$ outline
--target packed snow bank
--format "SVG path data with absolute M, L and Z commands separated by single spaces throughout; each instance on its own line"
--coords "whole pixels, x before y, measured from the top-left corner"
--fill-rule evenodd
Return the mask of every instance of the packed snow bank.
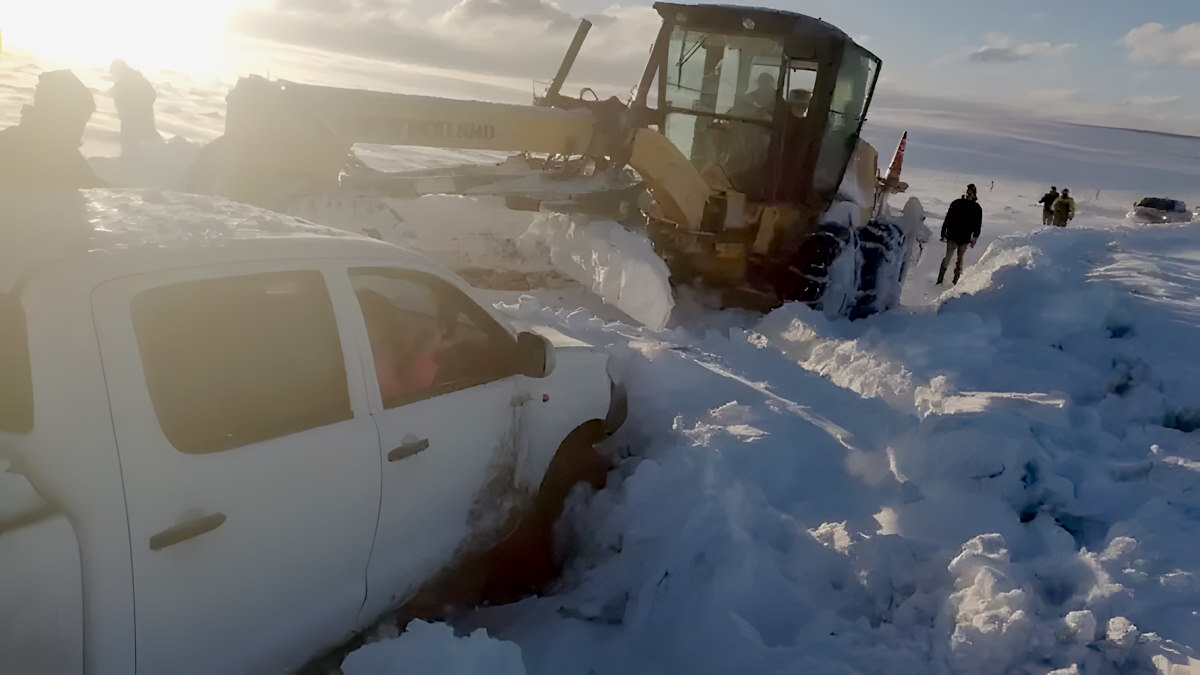
M 675 302 L 666 264 L 654 251 L 648 239 L 630 231 L 615 222 L 553 213 L 538 214 L 508 209 L 499 197 L 433 195 L 412 199 L 384 199 L 363 195 L 318 195 L 295 200 L 288 213 L 322 224 L 359 232 L 417 250 L 461 273 L 477 285 L 490 286 L 507 272 L 522 274 L 542 286 L 563 286 L 547 275 L 558 274 L 591 292 L 636 321 L 656 331 L 666 326 Z
M 897 311 L 856 322 L 832 321 L 807 308 L 786 306 L 749 329 L 696 335 L 680 330 L 653 333 L 521 303 L 506 311 L 537 315 L 613 352 L 630 392 L 630 421 L 608 448 L 622 458 L 607 489 L 573 504 L 563 525 L 563 546 L 577 554 L 555 595 L 476 612 L 462 622 L 520 644 L 529 673 L 956 672 L 1169 672 L 1170 665 L 1200 665 L 1200 443 L 1191 432 L 1200 420 L 1200 311 L 1200 226 L 1132 230 L 1051 230 L 999 239 L 932 312 Z
M 813 321 L 802 313 L 779 312 L 765 320 L 757 339 L 837 383 L 922 419 L 921 433 L 890 443 L 890 463 L 895 473 L 925 496 L 894 511 L 892 532 L 947 546 L 980 526 L 999 532 L 1027 566 L 1006 574 L 1009 586 L 988 583 L 1016 616 L 1030 596 L 1112 620 L 1126 619 L 1194 647 L 1200 644 L 1200 585 L 1197 581 L 1200 526 L 1200 443 L 1186 432 L 1200 396 L 1198 347 L 1200 283 L 1200 227 L 1099 231 L 1049 231 L 997 241 L 956 288 L 945 293 L 936 314 L 899 314 L 853 325 Z M 973 519 L 944 518 L 972 502 Z M 1002 622 L 989 624 L 1001 635 L 1022 627 Z M 980 492 L 993 494 L 1001 504 L 981 502 Z
M 387 199 L 369 195 L 334 193 L 315 195 L 294 199 L 288 213 L 329 226 L 371 235 L 391 243 L 419 250 L 426 255 L 454 269 L 485 267 L 501 270 L 541 271 L 551 269 L 549 261 L 523 259 L 515 242 L 530 226 L 536 214 L 508 209 L 501 198 L 432 195 L 411 199 Z
M 513 643 L 491 639 L 482 628 L 463 638 L 456 637 L 451 626 L 414 620 L 399 637 L 366 645 L 351 653 L 344 661 L 341 668 L 344 675 L 394 675 L 402 673 L 449 675 L 525 675 L 520 648 Z
M 652 330 L 660 330 L 666 326 L 674 304 L 674 295 L 669 281 L 670 273 L 664 261 L 657 255 L 648 239 L 627 229 L 614 221 L 594 221 L 562 214 L 548 213 L 540 216 L 521 237 L 520 244 L 527 257 L 540 258 L 539 251 L 546 253 L 555 267 L 611 304 Z

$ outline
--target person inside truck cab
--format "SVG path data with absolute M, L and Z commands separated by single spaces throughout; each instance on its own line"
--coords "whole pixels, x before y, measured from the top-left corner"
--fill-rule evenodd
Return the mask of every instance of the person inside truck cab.
M 749 191 L 765 180 L 768 170 L 767 163 L 771 141 L 772 129 L 768 123 L 774 116 L 777 98 L 776 79 L 769 73 L 761 73 L 757 79 L 755 88 L 739 97 L 728 113 L 734 119 L 727 122 L 721 134 L 717 138 L 717 163 L 734 188 L 743 192 Z
M 799 88 L 790 91 L 788 95 L 788 107 L 789 111 L 793 117 L 800 118 L 806 117 L 812 96 L 811 92 L 805 89 Z
M 406 393 L 421 391 L 433 386 L 439 371 L 437 356 L 443 346 L 444 334 L 441 326 L 422 326 L 414 330 L 409 348 L 403 358 L 399 375 L 401 389 Z
M 777 85 L 775 77 L 771 74 L 764 72 L 757 77 L 755 88 L 741 95 L 729 111 L 730 116 L 752 119 L 770 120 L 774 115 L 777 92 Z
M 378 383 L 383 402 L 420 391 L 433 385 L 438 373 L 437 354 L 441 345 L 441 331 L 433 326 L 403 326 L 395 306 L 382 294 L 368 289 L 359 289 L 357 293 L 368 335 Z

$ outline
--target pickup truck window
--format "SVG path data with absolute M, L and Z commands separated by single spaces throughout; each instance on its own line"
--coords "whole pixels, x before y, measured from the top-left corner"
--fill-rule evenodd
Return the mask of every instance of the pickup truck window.
M 27 433 L 33 429 L 33 402 L 32 379 L 25 312 L 18 296 L 0 293 L 0 432 Z
M 351 270 L 351 280 L 363 314 L 384 406 L 390 409 L 407 403 L 496 380 L 515 374 L 512 339 L 481 308 L 455 288 L 432 276 L 380 267 Z
M 238 276 L 170 284 L 142 292 L 132 299 L 131 313 L 150 398 L 163 432 L 176 449 L 185 453 L 213 453 L 281 437 L 352 418 L 344 356 L 331 300 L 321 272 L 298 271 Z

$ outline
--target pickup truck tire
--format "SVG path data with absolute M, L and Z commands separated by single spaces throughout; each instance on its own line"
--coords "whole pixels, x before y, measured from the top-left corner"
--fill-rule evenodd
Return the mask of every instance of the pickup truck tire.
M 542 590 L 559 574 L 562 561 L 555 556 L 553 531 L 568 493 L 577 483 L 586 482 L 597 490 L 604 486 L 611 463 L 594 449 L 594 444 L 605 436 L 602 420 L 591 420 L 573 430 L 560 444 L 534 497 L 504 536 L 493 547 L 469 554 L 428 582 L 394 615 L 401 626 L 411 619 L 443 620 L 462 610 L 482 605 L 495 605 L 513 602 Z
M 483 601 L 489 604 L 503 604 L 537 592 L 555 578 L 561 570 L 561 562 L 555 555 L 553 534 L 554 526 L 561 514 L 566 497 L 574 486 L 583 481 L 596 490 L 604 488 L 611 462 L 594 449 L 594 444 L 604 437 L 603 424 L 600 420 L 592 420 L 576 428 L 561 443 L 550 464 L 533 501 L 514 528 L 487 556 L 488 581 L 483 592 Z
M 560 572 L 562 560 L 557 559 L 554 549 L 553 531 L 570 489 L 584 481 L 596 489 L 604 488 L 611 462 L 594 449 L 594 444 L 606 436 L 602 420 L 591 420 L 576 428 L 562 441 L 545 474 L 536 495 L 509 533 L 491 549 L 469 555 L 428 582 L 405 604 L 391 612 L 391 621 L 402 629 L 413 619 L 448 620 L 458 612 L 482 605 L 495 605 L 513 602 L 543 590 Z M 309 662 L 298 671 L 298 675 L 324 675 L 336 669 L 348 653 L 364 644 L 367 633 L 363 631 L 325 654 Z

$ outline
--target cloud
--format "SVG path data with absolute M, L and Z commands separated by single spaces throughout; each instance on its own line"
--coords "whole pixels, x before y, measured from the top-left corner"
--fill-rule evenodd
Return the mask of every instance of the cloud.
M 1141 95 L 1132 97 L 1125 102 L 1128 105 L 1144 107 L 1150 107 L 1167 105 L 1179 101 L 1181 97 L 1179 95 L 1167 96 L 1158 96 L 1160 97 Z
M 567 26 L 574 27 L 578 22 L 578 18 L 563 10 L 553 3 L 537 0 L 462 0 L 439 18 L 443 24 L 454 25 L 518 18 L 541 22 L 551 26 Z
M 1078 46 L 1074 43 L 1065 43 L 1057 45 L 1048 42 L 1028 43 L 1014 43 L 1012 39 L 1004 35 L 990 32 L 985 38 L 985 44 L 968 55 L 969 60 L 978 63 L 1008 63 L 1043 58 L 1062 56 L 1072 51 Z
M 359 13 L 382 14 L 386 15 L 403 7 L 407 4 L 406 0 L 275 0 L 267 4 L 267 9 L 274 11 L 287 13 L 294 12 L 311 12 L 331 15 L 352 12 Z
M 1038 89 L 1029 91 L 1026 96 L 1030 101 L 1036 104 L 1058 104 L 1075 101 L 1079 96 L 1079 89 Z
M 448 9 L 431 15 L 420 13 L 424 4 L 399 0 L 273 0 L 267 7 L 243 10 L 233 21 L 234 30 L 253 37 L 385 61 L 459 71 L 480 76 L 533 80 L 550 80 L 581 18 L 546 0 L 460 0 Z M 594 23 L 568 83 L 568 91 L 586 83 L 604 95 L 628 91 L 639 79 L 658 29 L 659 16 L 652 8 L 611 6 L 597 14 L 586 16 Z M 530 91 L 527 85 L 522 94 L 527 97 Z
M 1177 66 L 1191 68 L 1200 68 L 1200 23 L 1185 24 L 1172 32 L 1162 24 L 1153 22 L 1144 24 L 1131 30 L 1115 43 L 1126 48 L 1128 58 L 1135 63 L 1156 66 Z

